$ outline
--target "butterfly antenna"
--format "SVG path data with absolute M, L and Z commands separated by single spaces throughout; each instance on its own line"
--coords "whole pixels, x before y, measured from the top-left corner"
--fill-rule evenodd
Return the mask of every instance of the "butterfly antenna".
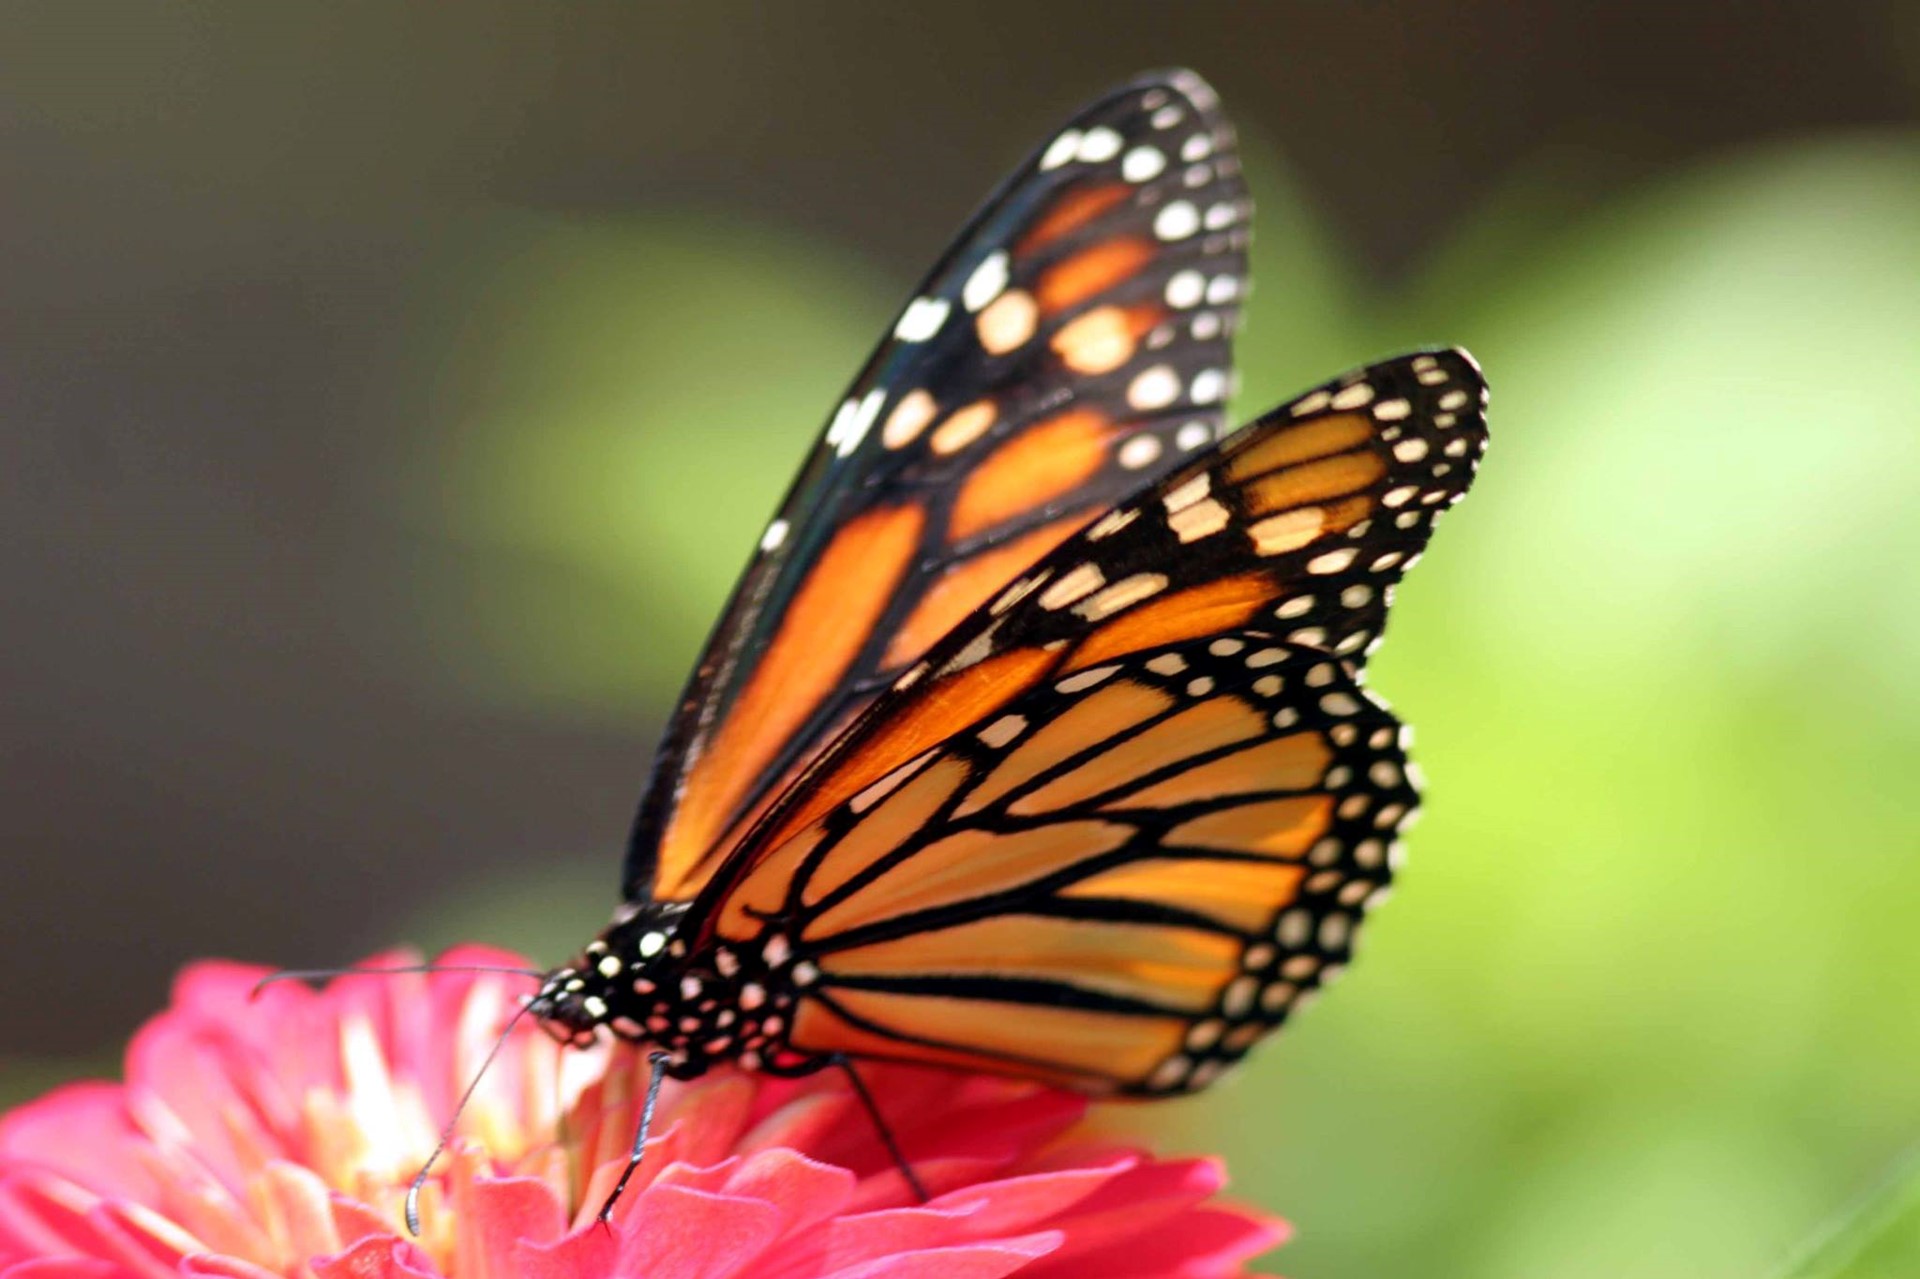
M 509 1019 L 461 1095 L 452 1114 L 443 1128 L 431 1154 L 412 1179 L 405 1198 L 404 1215 L 409 1233 L 417 1238 L 420 1233 L 418 1205 L 419 1195 L 435 1164 L 451 1142 L 460 1119 L 486 1073 L 506 1044 L 516 1026 L 536 1005 L 530 1002 L 523 1004 Z
M 458 973 L 479 973 L 517 975 L 538 979 L 546 976 L 542 971 L 509 966 L 424 964 L 379 968 L 352 967 L 317 969 L 293 969 L 281 970 L 259 980 L 251 989 L 249 999 L 257 998 L 267 987 L 287 981 L 325 980 L 347 976 Z

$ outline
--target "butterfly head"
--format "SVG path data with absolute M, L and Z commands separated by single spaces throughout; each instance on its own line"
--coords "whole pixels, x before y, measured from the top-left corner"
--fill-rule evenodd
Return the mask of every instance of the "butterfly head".
M 562 1039 L 579 1045 L 591 1042 L 604 1025 L 626 1038 L 640 1038 L 634 1011 L 657 1003 L 656 994 L 673 986 L 672 973 L 686 954 L 685 943 L 677 935 L 686 911 L 685 903 L 665 902 L 626 905 L 604 932 L 567 963 L 546 974 L 529 1010 Z
M 818 973 L 784 937 L 770 931 L 751 949 L 698 941 L 684 902 L 651 902 L 625 905 L 604 932 L 571 961 L 546 976 L 529 1009 L 556 1037 L 579 1046 L 593 1042 L 604 1029 L 618 1039 L 648 1044 L 669 1054 L 669 1073 L 681 1078 L 697 1077 L 716 1061 L 737 1060 L 751 1068 L 767 1065 L 799 1066 L 801 1057 L 786 1042 L 798 985 L 813 979 Z

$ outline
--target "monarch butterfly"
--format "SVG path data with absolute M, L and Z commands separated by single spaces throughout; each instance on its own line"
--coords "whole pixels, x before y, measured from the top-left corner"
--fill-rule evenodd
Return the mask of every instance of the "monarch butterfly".
M 1192 72 L 1138 78 L 1075 115 L 991 196 L 917 290 L 837 408 L 727 605 L 666 734 L 626 850 L 622 903 L 606 930 L 544 979 L 526 1011 L 567 1040 L 610 1034 L 652 1047 L 653 1087 L 727 1061 L 784 1075 L 840 1065 L 871 1057 L 1011 1074 L 1090 1092 L 1158 1096 L 1203 1088 L 1345 963 L 1362 913 L 1384 893 L 1417 794 L 1400 724 L 1360 682 L 1396 583 L 1417 558 L 1439 513 L 1464 496 L 1486 442 L 1483 380 L 1463 351 L 1427 350 L 1349 373 L 1225 436 L 1231 341 L 1247 279 L 1249 197 L 1215 93 Z

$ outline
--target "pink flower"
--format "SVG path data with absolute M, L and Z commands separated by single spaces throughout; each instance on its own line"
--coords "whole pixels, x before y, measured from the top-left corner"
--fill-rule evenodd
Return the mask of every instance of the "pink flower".
M 1229 1276 L 1284 1236 L 1279 1222 L 1210 1201 L 1223 1173 L 1210 1159 L 1169 1160 L 1069 1133 L 1085 1110 L 1079 1097 L 1017 1082 L 874 1065 L 865 1073 L 933 1200 L 917 1203 L 837 1072 L 791 1082 L 727 1070 L 664 1089 L 654 1141 L 609 1230 L 592 1219 L 623 1163 L 647 1066 L 632 1049 L 563 1050 L 529 1025 L 516 1031 L 481 1083 L 422 1201 L 423 1236 L 411 1239 L 401 1224 L 402 1198 L 446 1116 L 529 983 L 514 977 L 464 974 L 340 979 L 323 991 L 282 983 L 249 1000 L 260 969 L 205 962 L 179 977 L 172 1007 L 140 1031 L 128 1051 L 125 1084 L 72 1084 L 0 1118 L 0 1275 L 5 1279 L 154 1279 L 178 1275 L 238 1279 L 725 1279 L 934 1279 Z M 516 956 L 465 948 L 445 963 L 523 965 Z

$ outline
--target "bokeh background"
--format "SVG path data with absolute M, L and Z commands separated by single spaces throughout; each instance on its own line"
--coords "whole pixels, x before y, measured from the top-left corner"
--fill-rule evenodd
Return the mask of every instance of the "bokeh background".
M 10 5 L 0 12 L 0 902 L 0 1093 L 103 1068 L 183 960 L 218 953 L 285 966 L 342 962 L 389 942 L 492 938 L 555 960 L 605 919 L 620 845 L 662 713 L 774 500 L 875 335 L 975 200 L 1067 110 L 1141 68 L 1185 62 L 1213 79 L 1242 128 L 1259 209 L 1241 415 L 1353 364 L 1423 341 L 1468 344 L 1490 374 L 1494 446 L 1479 485 L 1405 589 L 1375 680 L 1417 726 L 1431 802 L 1400 889 L 1342 987 L 1211 1096 L 1124 1115 L 1171 1146 L 1225 1149 L 1240 1193 L 1293 1218 L 1299 1235 L 1274 1264 L 1294 1277 L 1762 1276 L 1867 1191 L 1920 1135 L 1920 590 L 1920 11 L 1913 4 L 1113 3 L 534 5 Z M 1843 1273 L 1920 1274 L 1920 1230 L 1893 1231 Z

